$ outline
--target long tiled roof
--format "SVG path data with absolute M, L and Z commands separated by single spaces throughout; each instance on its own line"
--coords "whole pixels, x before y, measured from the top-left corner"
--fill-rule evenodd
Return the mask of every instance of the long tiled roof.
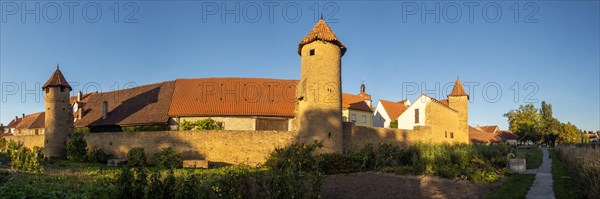
M 487 133 L 480 130 L 471 126 L 468 126 L 469 130 L 469 138 L 471 142 L 476 143 L 491 143 L 500 142 L 502 141 L 500 137 L 497 134 L 493 133 Z
M 294 117 L 295 101 L 295 93 L 298 80 L 265 79 L 266 78 L 204 78 L 202 79 L 177 79 L 172 101 L 168 113 L 169 116 L 275 116 Z
M 114 125 L 120 125 L 124 126 L 131 125 L 154 124 L 166 124 L 169 117 L 167 114 L 171 101 L 175 82 L 173 81 L 164 82 L 115 91 L 102 93 L 97 93 L 90 95 L 88 101 L 84 107 L 84 113 L 83 117 L 75 122 L 75 127 Z M 103 103 L 105 100 L 108 105 L 108 111 L 107 118 L 102 119 L 103 113 Z
M 44 128 L 45 126 L 45 112 L 39 112 L 33 114 L 25 115 L 25 117 L 17 124 L 15 128 L 18 129 L 27 129 L 40 128 Z
M 62 73 L 57 66 L 56 70 L 55 71 L 52 75 L 42 87 L 44 89 L 48 87 L 56 87 L 60 86 L 68 88 L 72 90 L 72 88 L 68 83 Z
M 342 93 L 342 108 L 347 109 L 358 110 L 363 111 L 372 112 L 371 108 L 368 105 L 364 100 L 366 99 L 360 96 L 346 93 Z
M 396 120 L 399 116 L 401 114 L 409 107 L 405 105 L 404 101 L 398 102 L 393 102 L 385 100 L 380 99 L 379 101 L 387 113 L 391 120 Z
M 7 128 L 16 128 L 17 125 L 21 122 L 22 118 L 16 118 L 12 120 L 11 121 L 6 127 Z
M 301 54 L 301 50 L 303 46 L 312 42 L 318 40 L 329 42 L 339 46 L 342 52 L 342 56 L 346 52 L 346 48 L 342 42 L 338 39 L 334 33 L 330 28 L 324 21 L 323 19 L 322 19 L 317 22 L 312 30 L 306 35 L 304 39 L 302 39 L 298 46 L 298 54 Z

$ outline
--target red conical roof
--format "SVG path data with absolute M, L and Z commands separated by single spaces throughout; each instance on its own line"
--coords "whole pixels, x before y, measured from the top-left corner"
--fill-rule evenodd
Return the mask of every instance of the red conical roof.
M 59 69 L 58 64 L 57 67 L 55 71 L 45 84 L 44 84 L 42 88 L 44 89 L 48 87 L 60 87 L 60 86 L 68 88 L 71 90 L 72 90 L 72 88 L 68 83 L 64 77 L 62 73 Z
M 303 46 L 316 40 L 319 40 L 329 42 L 334 44 L 340 47 L 342 51 L 343 56 L 346 51 L 346 47 L 342 44 L 329 27 L 324 21 L 323 19 L 320 19 L 313 28 L 303 40 L 299 43 L 298 48 L 298 54 L 301 54 L 301 50 Z
M 448 96 L 469 96 L 465 91 L 463 86 L 459 78 L 457 78 L 457 82 L 456 80 L 454 87 L 452 91 Z

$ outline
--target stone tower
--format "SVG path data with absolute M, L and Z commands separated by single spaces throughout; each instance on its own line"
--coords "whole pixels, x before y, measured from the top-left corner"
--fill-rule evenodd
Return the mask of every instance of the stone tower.
M 59 69 L 58 64 L 55 71 L 42 88 L 44 90 L 45 114 L 45 126 L 44 153 L 45 157 L 65 158 L 66 154 L 66 145 L 67 137 L 72 131 L 74 126 L 73 121 L 73 115 L 71 107 L 69 103 L 70 93 L 72 88 L 68 83 Z
M 296 116 L 299 133 L 299 141 L 303 142 L 322 141 L 323 147 L 320 152 L 325 153 L 334 153 L 343 151 L 343 135 L 342 118 L 341 95 L 341 57 L 345 54 L 346 48 L 338 39 L 322 18 L 314 27 L 302 41 L 298 44 L 298 52 L 301 58 L 301 75 L 300 82 L 297 89 L 297 97 L 298 101 L 297 105 Z
M 456 133 L 456 139 L 463 142 L 469 142 L 468 133 L 468 111 L 469 95 L 465 91 L 463 86 L 458 76 L 452 91 L 448 96 L 449 107 L 457 111 L 459 119 L 458 124 L 461 131 Z

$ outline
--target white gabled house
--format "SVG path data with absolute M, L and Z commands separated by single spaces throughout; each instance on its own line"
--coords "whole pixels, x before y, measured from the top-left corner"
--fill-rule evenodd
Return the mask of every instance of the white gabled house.
M 398 102 L 394 102 L 380 99 L 378 103 L 375 111 L 373 115 L 373 127 L 382 127 L 389 128 L 391 122 L 398 119 L 399 115 L 405 111 L 411 104 L 409 100 L 405 100 Z

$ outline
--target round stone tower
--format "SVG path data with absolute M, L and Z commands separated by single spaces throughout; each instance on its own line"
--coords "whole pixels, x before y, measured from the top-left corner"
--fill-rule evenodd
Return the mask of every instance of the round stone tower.
M 310 142 L 314 140 L 321 141 L 323 145 L 321 153 L 334 153 L 343 151 L 343 135 L 342 118 L 341 95 L 341 57 L 345 54 L 346 48 L 338 39 L 325 22 L 321 19 L 316 24 L 309 34 L 299 43 L 298 52 L 301 57 L 301 78 L 297 90 L 298 100 L 296 116 L 299 133 L 299 140 L 303 142 Z
M 463 86 L 458 76 L 452 91 L 448 96 L 449 107 L 457 111 L 458 115 L 458 124 L 461 131 L 456 134 L 455 139 L 464 142 L 469 142 L 468 123 L 468 113 L 469 95 L 465 91 Z
M 45 113 L 44 155 L 46 157 L 65 158 L 66 154 L 66 146 L 67 136 L 72 132 L 74 125 L 72 109 L 69 102 L 71 87 L 68 83 L 59 69 L 57 64 L 57 68 L 48 81 L 44 84 L 42 88 L 44 91 Z

